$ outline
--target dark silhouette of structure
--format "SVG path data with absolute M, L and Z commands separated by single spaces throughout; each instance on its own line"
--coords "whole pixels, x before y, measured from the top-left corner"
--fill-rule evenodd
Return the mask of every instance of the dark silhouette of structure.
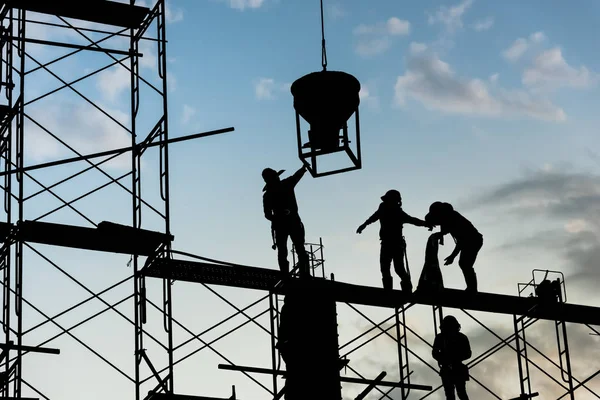
M 454 260 L 460 253 L 459 264 L 464 276 L 468 291 L 477 291 L 477 277 L 474 268 L 474 264 L 478 254 L 483 244 L 483 237 L 473 225 L 472 223 L 459 213 L 449 203 L 435 202 L 430 206 L 429 212 L 425 218 L 426 222 L 433 225 L 438 225 L 442 228 L 438 234 L 440 239 L 449 232 L 455 240 L 455 247 L 451 254 L 445 260 L 445 265 L 451 265 Z
M 280 180 L 280 176 L 284 170 L 277 172 L 270 168 L 263 169 L 262 176 L 265 182 L 263 201 L 263 209 L 265 218 L 271 222 L 272 233 L 278 253 L 278 261 L 280 269 L 285 275 L 289 273 L 288 250 L 287 245 L 288 237 L 291 239 L 299 258 L 299 272 L 301 276 L 309 276 L 308 256 L 305 249 L 305 229 L 298 212 L 298 207 L 295 195 L 295 187 L 304 175 L 307 169 L 303 166 L 290 177 Z
M 422 291 L 443 289 L 443 279 L 440 268 L 438 254 L 440 237 L 435 233 L 428 238 L 425 253 L 425 259 L 417 290 Z
M 359 94 L 361 86 L 358 80 L 353 76 L 342 71 L 327 71 L 327 59 L 323 12 L 323 4 L 321 0 L 322 66 L 322 70 L 305 75 L 294 82 L 291 87 L 296 115 L 296 123 L 298 154 L 300 159 L 307 167 L 313 177 L 318 177 L 361 169 L 359 108 L 360 100 Z M 346 153 L 352 164 L 351 166 L 323 171 L 318 166 L 318 160 L 324 156 L 342 152 Z M 304 143 L 300 117 L 310 124 L 308 131 L 308 141 Z M 353 114 L 355 115 L 355 134 L 353 139 L 349 134 L 348 122 Z M 352 141 L 356 142 L 354 152 L 351 146 Z
M 447 400 L 455 400 L 455 390 L 460 400 L 469 400 L 466 390 L 466 383 L 469 379 L 469 374 L 468 367 L 462 363 L 470 358 L 472 354 L 469 342 L 467 336 L 460 332 L 460 325 L 454 316 L 448 315 L 443 319 L 440 327 L 441 331 L 435 338 L 432 353 L 433 358 L 437 361 L 440 367 L 440 374 Z
M 301 310 L 282 313 L 282 297 L 298 288 L 325 303 L 325 309 L 315 311 L 315 323 L 325 324 L 322 337 L 315 335 L 307 339 L 320 347 L 327 362 L 320 371 L 328 376 L 328 393 L 339 396 L 333 385 L 355 386 L 364 391 L 356 399 L 362 399 L 370 389 L 382 396 L 422 398 L 441 388 L 411 383 L 422 378 L 412 368 L 415 362 L 431 371 L 440 372 L 411 346 L 413 339 L 433 348 L 432 342 L 411 328 L 407 314 L 433 310 L 433 328 L 437 330 L 444 308 L 454 308 L 493 334 L 498 342 L 466 362 L 472 382 L 495 398 L 500 398 L 478 372 L 480 364 L 503 348 L 511 348 L 516 356 L 515 375 L 519 377 L 519 399 L 535 397 L 536 377 L 529 374 L 535 369 L 572 400 L 579 391 L 587 391 L 597 396 L 590 384 L 600 370 L 580 379 L 572 374 L 567 323 L 583 324 L 596 334 L 600 319 L 600 308 L 567 303 L 564 275 L 548 278 L 545 271 L 535 271 L 530 282 L 518 286 L 519 296 L 491 293 L 476 293 L 469 295 L 460 290 L 444 289 L 436 293 L 409 293 L 338 282 L 324 276 L 308 280 L 290 279 L 284 284 L 279 270 L 229 263 L 175 250 L 171 233 L 170 148 L 173 143 L 233 131 L 229 128 L 175 138 L 170 137 L 168 118 L 166 11 L 164 0 L 151 8 L 102 0 L 21 0 L 0 3 L 0 19 L 2 26 L 0 76 L 0 176 L 4 176 L 0 260 L 3 295 L 1 323 L 3 331 L 0 384 L 1 399 L 51 398 L 43 388 L 63 365 L 87 371 L 88 363 L 73 366 L 73 360 L 61 358 L 37 380 L 28 361 L 43 363 L 46 354 L 59 354 L 58 349 L 45 347 L 68 337 L 94 362 L 107 369 L 91 369 L 94 389 L 98 396 L 125 381 L 137 400 L 215 400 L 196 393 L 178 394 L 175 367 L 194 355 L 211 352 L 226 364 L 217 366 L 210 357 L 209 366 L 238 371 L 237 384 L 242 379 L 264 392 L 264 399 L 279 399 L 285 392 L 277 378 L 303 379 L 307 387 L 317 378 L 290 362 L 290 373 L 279 363 L 280 352 L 275 346 L 280 338 L 281 318 L 303 320 L 313 305 Z M 36 120 L 31 105 L 64 89 L 123 128 L 131 138 L 131 146 L 90 154 L 76 151 L 60 128 L 55 133 Z M 84 95 L 75 84 L 107 68 L 103 66 L 74 80 L 60 78 L 60 59 L 87 52 L 96 52 L 111 64 L 127 70 L 130 76 L 129 98 L 131 102 L 128 125 Z M 71 275 L 62 267 L 77 249 L 93 251 L 95 256 L 119 254 L 130 260 L 127 277 L 101 289 Z M 74 282 L 90 296 L 73 302 L 51 315 L 31 301 L 33 273 L 40 262 L 31 255 L 40 256 L 45 266 Z M 234 311 L 202 330 L 188 327 L 173 311 L 190 305 L 173 302 L 173 292 L 188 284 L 211 295 Z M 228 354 L 214 346 L 249 325 L 259 328 L 271 345 L 272 368 L 245 367 L 237 365 L 237 349 Z M 127 194 L 125 205 L 131 212 L 131 222 L 118 225 L 88 214 L 78 203 L 108 185 Z M 131 327 L 133 350 L 125 352 L 111 345 L 98 345 L 75 328 L 88 325 L 107 313 Z M 383 335 L 394 342 L 398 351 L 398 370 L 367 376 L 353 357 Z M 43 130 L 74 153 L 72 157 L 26 166 L 31 149 L 23 144 L 29 129 L 26 120 Z M 525 334 L 539 320 L 550 320 L 556 329 L 557 361 L 539 351 Z M 67 30 L 81 41 L 65 43 L 32 37 L 31 24 L 47 25 L 31 16 L 30 11 L 54 15 L 56 28 Z M 349 338 L 335 338 L 333 315 L 342 308 L 372 324 L 371 328 Z M 472 311 L 512 315 L 515 332 L 504 338 L 476 318 Z M 89 177 L 90 170 L 108 180 L 93 187 L 79 188 L 74 199 L 67 199 L 55 189 L 79 176 Z M 26 98 L 24 88 L 36 83 L 34 71 L 46 72 L 61 82 L 59 87 L 34 98 Z M 150 42 L 157 52 L 154 80 L 146 79 L 140 70 L 140 42 Z M 31 44 L 66 48 L 69 52 L 46 63 L 28 53 Z M 143 88 L 156 95 L 162 107 L 149 121 L 141 116 L 145 108 L 139 97 Z M 224 286 L 249 294 L 265 294 L 256 300 L 239 307 L 218 291 Z M 127 155 L 131 166 L 122 177 L 105 170 L 106 163 L 121 155 Z M 60 205 L 42 214 L 28 203 L 45 195 Z M 90 38 L 91 29 L 79 27 L 65 18 L 104 23 L 106 30 L 93 30 L 101 39 Z M 81 226 L 58 223 L 60 210 L 69 210 L 82 219 Z M 389 309 L 390 316 L 377 322 L 367 314 L 370 307 Z M 131 354 L 131 372 L 112 362 L 114 355 Z M 541 284 L 547 280 L 560 283 L 556 301 L 547 301 L 555 295 Z M 126 48 L 109 48 L 106 40 L 116 37 L 127 38 Z M 211 335 L 235 317 L 244 320 L 216 337 Z M 66 297 L 53 282 L 43 282 L 50 295 Z M 106 293 L 131 285 L 127 293 L 109 301 Z M 156 174 L 140 168 L 142 161 L 157 161 Z M 99 312 L 87 313 L 84 307 L 92 302 L 103 303 Z M 271 387 L 250 374 L 267 374 L 274 379 Z M 57 245 L 64 251 L 52 257 L 45 252 Z M 59 332 L 48 337 L 40 333 L 50 326 Z M 204 310 L 199 308 L 193 319 L 204 320 Z M 548 364 L 541 366 L 533 355 L 544 357 Z M 34 344 L 28 341 L 37 334 L 45 338 Z M 67 176 L 52 175 L 55 165 Z M 338 356 L 337 373 L 333 372 L 332 359 Z M 245 345 L 252 346 L 249 337 L 241 333 Z M 72 380 L 66 379 L 63 388 L 71 388 Z M 303 328 L 306 333 L 315 326 L 309 323 Z M 64 316 L 71 317 L 72 324 L 60 319 Z M 385 374 L 398 375 L 384 381 Z M 145 184 L 156 180 L 156 187 Z M 43 172 L 43 180 L 34 173 Z M 65 76 L 75 73 L 70 68 Z
M 400 193 L 396 190 L 388 190 L 385 195 L 381 197 L 382 202 L 379 206 L 377 211 L 362 224 L 358 227 L 357 232 L 359 234 L 370 224 L 379 221 L 381 226 L 379 233 L 381 243 L 380 258 L 380 266 L 382 275 L 383 287 L 386 289 L 392 289 L 393 285 L 392 277 L 390 271 L 392 260 L 393 262 L 395 271 L 401 279 L 401 286 L 403 291 L 412 292 L 412 285 L 410 277 L 405 265 L 406 249 L 406 243 L 403 234 L 403 224 L 407 223 L 417 226 L 426 227 L 430 227 L 431 225 L 417 218 L 408 215 L 402 208 L 402 201 Z

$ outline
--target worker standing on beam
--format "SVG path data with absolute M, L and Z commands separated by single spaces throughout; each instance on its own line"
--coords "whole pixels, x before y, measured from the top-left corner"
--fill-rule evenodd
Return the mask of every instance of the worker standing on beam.
M 290 177 L 280 180 L 280 176 L 284 170 L 277 172 L 270 168 L 263 169 L 262 176 L 266 184 L 264 188 L 263 203 L 264 215 L 271 223 L 272 234 L 275 242 L 274 246 L 278 251 L 278 261 L 281 272 L 285 275 L 289 275 L 289 268 L 287 242 L 290 237 L 298 255 L 300 276 L 309 276 L 309 262 L 305 247 L 305 229 L 298 212 L 298 208 L 294 188 L 307 171 L 304 165 Z
M 475 228 L 471 222 L 455 210 L 451 204 L 440 202 L 434 202 L 430 207 L 429 212 L 425 217 L 425 221 L 431 224 L 440 226 L 441 230 L 437 234 L 442 245 L 443 243 L 443 236 L 449 233 L 453 236 L 456 244 L 455 248 L 451 254 L 445 259 L 444 265 L 451 265 L 460 252 L 459 265 L 463 273 L 468 291 L 477 292 L 477 278 L 474 269 L 474 264 L 478 254 L 483 245 L 483 235 Z
M 472 354 L 469 341 L 466 335 L 460 332 L 460 325 L 454 316 L 448 315 L 443 320 L 440 327 L 441 332 L 435 337 L 432 353 L 433 358 L 438 361 L 442 382 L 447 400 L 455 400 L 455 390 L 459 400 L 469 400 L 466 390 L 466 383 L 469 379 L 468 367 L 462 363 L 471 357 Z
M 384 289 L 393 289 L 393 280 L 390 272 L 392 260 L 393 262 L 395 271 L 401 279 L 401 287 L 403 291 L 412 292 L 412 284 L 404 264 L 406 245 L 403 233 L 403 224 L 407 223 L 418 226 L 433 228 L 433 226 L 417 218 L 408 215 L 402 208 L 402 199 L 400 193 L 396 190 L 388 190 L 385 195 L 381 197 L 382 202 L 377 211 L 356 229 L 360 235 L 366 226 L 379 220 L 381 225 L 379 233 L 381 242 L 380 257 L 380 265 Z

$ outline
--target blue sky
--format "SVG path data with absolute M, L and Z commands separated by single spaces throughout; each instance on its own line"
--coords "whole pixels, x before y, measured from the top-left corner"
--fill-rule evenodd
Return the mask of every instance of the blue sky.
M 309 243 L 323 238 L 327 272 L 346 282 L 380 286 L 378 226 L 369 226 L 360 237 L 354 230 L 377 209 L 380 196 L 392 187 L 402 192 L 405 211 L 422 219 L 433 200 L 449 201 L 483 233 L 485 242 L 476 267 L 481 291 L 516 294 L 516 283 L 529 281 L 534 267 L 565 272 L 569 301 L 598 306 L 596 261 L 600 255 L 600 169 L 596 136 L 600 59 L 594 50 L 600 4 L 581 0 L 575 8 L 562 1 L 423 1 L 419 2 L 324 0 L 328 69 L 349 72 L 361 81 L 362 170 L 315 179 L 307 174 L 297 187 L 297 196 Z M 171 224 L 176 249 L 216 259 L 277 269 L 268 222 L 262 217 L 262 169 L 267 166 L 293 173 L 301 164 L 297 157 L 294 113 L 289 85 L 301 76 L 321 69 L 319 5 L 317 1 L 241 0 L 168 0 L 169 118 L 171 137 L 234 126 L 235 132 L 171 146 Z M 129 136 L 70 92 L 62 91 L 28 107 L 30 114 L 78 150 L 87 153 L 128 145 Z M 133 386 L 71 339 L 63 338 L 51 343 L 64 351 L 60 358 L 28 364 L 24 373 L 51 397 L 75 398 L 61 384 L 68 373 L 87 393 L 92 386 L 98 397 L 131 395 Z M 177 393 L 225 397 L 234 383 L 241 398 L 265 398 L 266 392 L 239 374 L 217 370 L 218 358 L 202 353 L 176 368 Z M 35 246 L 96 292 L 130 275 L 126 257 Z M 51 316 L 89 295 L 29 251 L 25 296 Z M 114 312 L 73 331 L 102 349 L 117 365 L 132 373 L 133 329 Z M 175 316 L 196 333 L 227 315 L 233 310 L 199 285 L 175 284 Z M 115 66 L 76 85 L 80 89 L 126 126 L 130 124 L 127 71 Z M 269 337 L 252 325 L 216 346 L 239 364 L 269 367 Z M 97 223 L 103 220 L 131 224 L 130 197 L 113 185 L 76 204 L 77 209 Z M 31 123 L 27 125 L 26 161 L 31 164 L 73 155 Z M 598 369 L 597 340 L 579 327 L 571 327 L 573 353 L 584 358 L 573 364 L 581 379 Z M 517 396 L 516 386 L 489 377 L 494 375 L 518 377 L 511 352 L 473 371 L 506 397 Z M 379 339 L 353 365 L 374 377 L 385 367 L 393 380 L 393 342 Z M 84 54 L 53 65 L 52 70 L 68 82 L 112 61 L 102 54 Z M 420 227 L 405 228 L 413 285 L 418 281 L 428 232 Z M 69 200 L 107 181 L 100 173 L 90 173 L 56 189 Z M 153 127 L 159 107 L 156 95 L 144 85 L 139 132 Z M 157 156 L 151 151 L 144 162 L 144 192 L 150 202 L 157 204 Z M 340 336 L 346 340 L 366 327 L 357 315 L 340 305 Z M 61 85 L 54 78 L 39 70 L 26 87 L 27 100 Z M 78 36 L 31 24 L 28 33 L 35 38 L 81 42 Z M 476 350 L 495 343 L 463 315 L 456 311 Z M 156 84 L 156 48 L 143 44 L 142 75 Z M 423 306 L 408 316 L 417 331 L 431 336 L 431 310 Z M 49 195 L 35 199 L 25 215 L 34 218 L 62 204 Z M 36 172 L 34 176 L 48 185 L 83 167 L 71 166 Z M 216 287 L 238 306 L 248 304 L 262 294 Z M 87 226 L 86 220 L 66 208 L 44 220 Z M 463 289 L 465 283 L 457 266 L 442 267 L 446 286 Z M 512 318 L 476 314 L 500 331 L 510 333 Z M 65 52 L 31 45 L 28 50 L 40 60 L 50 60 Z M 64 317 L 66 327 L 100 309 L 97 303 Z M 115 178 L 126 172 L 129 160 L 119 158 L 106 169 Z M 437 384 L 437 377 L 415 365 L 415 382 Z M 550 352 L 554 345 L 543 337 L 551 326 L 543 326 L 532 335 Z M 31 341 L 40 343 L 54 333 L 49 327 L 33 331 Z M 159 222 L 146 208 L 143 227 L 160 229 Z M 129 285 L 106 297 L 116 302 L 130 293 Z M 540 393 L 557 394 L 556 389 L 539 377 Z M 160 334 L 160 315 L 154 314 L 148 326 Z M 148 282 L 149 292 L 160 302 L 158 282 Z M 428 349 L 414 342 L 415 350 L 431 362 Z M 127 49 L 126 40 L 110 40 L 110 47 Z M 375 319 L 387 317 L 387 311 L 368 310 Z M 30 310 L 27 324 L 34 325 L 40 317 Z M 132 305 L 127 301 L 120 310 L 131 317 Z M 349 399 L 359 388 L 346 385 L 345 392 Z M 35 19 L 57 22 L 52 17 L 33 15 Z M 449 255 L 451 248 L 443 246 L 439 257 Z M 469 383 L 477 395 L 486 398 L 474 383 Z M 26 193 L 39 189 L 29 181 Z M 190 336 L 178 330 L 180 342 Z M 49 368 L 56 376 L 46 379 Z

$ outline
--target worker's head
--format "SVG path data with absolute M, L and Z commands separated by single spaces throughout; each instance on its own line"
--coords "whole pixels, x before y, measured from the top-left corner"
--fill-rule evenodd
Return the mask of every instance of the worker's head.
M 400 205 L 402 205 L 402 200 L 400 192 L 397 190 L 391 189 L 393 190 L 389 190 L 380 198 L 385 202 L 396 203 Z
M 276 171 L 270 168 L 265 168 L 262 172 L 262 176 L 266 184 L 268 185 L 275 182 L 279 182 L 280 180 L 279 176 L 286 170 L 284 170 Z
M 448 214 L 454 210 L 451 204 L 443 202 L 437 201 L 430 205 L 429 212 L 424 218 L 426 222 L 435 225 L 440 225 L 443 221 L 448 215 Z
M 450 315 L 449 315 L 445 317 L 444 318 L 440 327 L 441 331 L 446 333 L 451 332 L 459 332 L 461 328 L 461 327 L 457 320 L 454 316 Z

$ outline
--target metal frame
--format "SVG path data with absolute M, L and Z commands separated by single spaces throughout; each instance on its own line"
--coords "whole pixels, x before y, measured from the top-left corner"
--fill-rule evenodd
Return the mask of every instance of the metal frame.
M 3 28 L 0 34 L 0 88 L 8 104 L 0 108 L 0 173 L 3 177 L 4 205 L 1 218 L 11 229 L 0 249 L 0 264 L 3 286 L 2 324 L 4 335 L 0 389 L 0 397 L 23 398 L 24 388 L 42 398 L 48 398 L 25 378 L 21 362 L 28 353 L 58 354 L 58 350 L 43 347 L 62 336 L 68 335 L 134 385 L 137 400 L 145 397 L 141 390 L 151 385 L 157 393 L 174 394 L 174 366 L 204 349 L 209 349 L 231 366 L 236 366 L 234 362 L 214 348 L 215 343 L 247 324 L 257 325 L 268 334 L 272 347 L 272 364 L 273 386 L 271 390 L 251 376 L 247 369 L 236 368 L 275 399 L 283 393 L 278 386 L 277 377 L 281 372 L 276 343 L 280 303 L 277 292 L 272 292 L 244 307 L 238 307 L 210 286 L 203 283 L 204 288 L 234 309 L 234 313 L 199 333 L 193 332 L 173 317 L 172 279 L 163 279 L 163 304 L 157 304 L 147 297 L 144 275 L 139 272 L 156 260 L 178 254 L 198 259 L 208 259 L 172 250 L 170 242 L 163 245 L 143 265 L 138 253 L 131 256 L 132 275 L 98 292 L 93 291 L 68 273 L 41 251 L 19 236 L 19 222 L 24 221 L 27 201 L 41 194 L 49 194 L 62 203 L 61 207 L 36 218 L 43 219 L 66 207 L 94 226 L 98 225 L 78 209 L 75 203 L 107 185 L 103 185 L 69 201 L 60 197 L 54 189 L 66 182 L 89 171 L 99 171 L 111 181 L 108 185 L 116 185 L 131 195 L 132 226 L 142 228 L 143 207 L 162 218 L 164 233 L 170 234 L 169 193 L 169 143 L 231 131 L 227 129 L 173 139 L 169 137 L 168 116 L 165 7 L 164 0 L 159 0 L 138 29 L 122 29 L 111 32 L 79 28 L 61 17 L 59 25 L 76 33 L 89 44 L 82 45 L 36 40 L 27 36 L 26 26 L 31 23 L 26 11 L 13 9 L 3 3 L 0 9 L 0 18 Z M 92 76 L 109 67 L 103 67 L 70 83 L 48 69 L 51 64 L 83 51 L 101 52 L 111 59 L 110 66 L 119 64 L 130 71 L 130 105 L 131 127 L 124 127 L 131 135 L 131 147 L 92 154 L 80 154 L 62 139 L 59 132 L 51 132 L 27 113 L 27 106 L 62 90 L 71 90 L 110 119 L 115 119 L 74 88 L 75 83 Z M 410 366 L 414 365 L 415 359 L 432 370 L 437 371 L 428 361 L 414 352 L 409 345 L 413 338 L 429 346 L 433 345 L 409 326 L 407 315 L 416 304 L 408 304 L 394 310 L 391 316 L 379 323 L 351 303 L 346 306 L 374 326 L 339 346 L 345 371 L 350 371 L 357 378 L 343 377 L 345 382 L 368 385 L 358 398 L 364 397 L 369 390 L 375 390 L 384 398 L 399 387 L 402 399 L 414 398 L 416 385 L 412 385 Z M 600 399 L 586 384 L 599 375 L 599 371 L 580 381 L 572 377 L 566 324 L 559 320 L 555 324 L 560 357 L 558 363 L 551 360 L 525 339 L 525 329 L 531 324 L 515 316 L 515 334 L 504 339 L 464 309 L 464 314 L 497 338 L 498 343 L 467 362 L 471 369 L 503 348 L 508 346 L 516 352 L 519 363 L 526 363 L 521 376 L 521 397 L 533 395 L 524 374 L 532 367 L 537 369 L 562 386 L 572 400 L 576 390 L 583 387 Z M 23 271 L 27 266 L 23 253 L 26 247 L 88 292 L 90 296 L 55 315 L 48 315 L 29 301 L 24 293 Z M 109 361 L 106 357 L 74 334 L 72 330 L 108 311 L 114 312 L 133 326 L 135 338 L 135 376 L 131 377 Z M 398 351 L 400 382 L 383 382 L 384 373 L 369 381 L 347 358 L 382 335 L 395 341 Z M 70 149 L 76 157 L 25 167 L 26 150 L 24 143 L 26 119 L 43 129 L 58 142 Z M 160 204 L 157 208 L 141 196 L 143 179 L 140 166 L 145 150 L 158 146 L 160 169 Z M 161 96 L 163 111 L 151 132 L 139 132 L 140 85 L 146 85 Z M 157 72 L 161 82 L 158 89 L 140 75 L 139 44 L 142 40 L 150 40 L 158 46 Z M 60 88 L 33 99 L 24 98 L 30 72 L 43 69 L 62 83 Z M 71 48 L 72 52 L 46 64 L 40 63 L 26 51 L 28 43 Z M 68 327 L 59 324 L 56 319 L 73 311 L 93 300 L 100 300 L 104 305 L 104 309 Z M 32 175 L 32 171 L 70 164 L 74 172 L 67 178 L 45 185 Z M 103 169 L 104 162 L 131 151 L 131 168 L 126 174 L 115 178 Z M 167 338 L 166 344 L 144 329 L 149 307 L 161 313 Z M 26 335 L 48 324 L 52 324 L 60 329 L 60 333 L 35 346 L 24 346 Z M 354 158 L 348 153 L 356 167 L 332 172 L 317 172 L 315 158 L 320 154 L 310 153 L 305 156 L 299 147 L 299 155 L 310 168 L 307 157 L 314 163 L 313 176 L 322 176 L 360 168 L 359 116 L 356 110 L 358 155 Z M 238 315 L 242 315 L 247 320 L 209 342 L 202 337 Z M 101 297 L 110 291 L 129 282 L 130 278 L 133 282 L 133 293 L 116 302 L 109 303 Z M 325 277 L 322 239 L 318 244 L 308 244 L 314 273 L 318 266 L 322 268 L 321 280 Z M 531 360 L 531 352 L 541 355 L 560 371 L 563 384 Z M 167 366 L 154 366 L 155 356 L 144 350 L 146 341 L 157 343 L 167 355 Z M 130 49 L 122 50 L 102 47 L 102 42 L 115 36 L 128 37 Z M 44 321 L 24 331 L 25 305 L 44 317 Z M 173 351 L 192 341 L 201 343 L 202 347 L 176 359 Z M 184 329 L 192 338 L 176 345 L 172 342 L 174 326 Z M 134 306 L 134 320 L 130 319 L 115 307 L 130 300 Z M 443 315 L 441 306 L 433 306 L 433 317 L 435 333 Z M 32 182 L 42 189 L 26 197 L 25 186 Z M 94 41 L 85 34 L 90 31 L 105 34 L 105 39 Z M 264 326 L 256 320 L 267 312 L 270 316 L 268 327 Z M 269 305 L 261 312 L 249 311 L 267 300 Z M 146 38 L 152 24 L 156 25 L 156 38 Z M 494 397 L 499 398 L 484 383 L 472 377 L 473 381 L 485 388 Z M 38 65 L 31 70 L 25 70 L 28 58 Z M 86 162 L 86 169 L 76 169 L 75 162 Z M 120 182 L 131 174 L 131 187 Z M 297 115 L 297 132 L 301 148 L 299 117 Z M 98 162 L 91 162 L 97 157 L 110 157 Z M 419 398 L 425 399 L 439 387 Z M 387 329 L 382 325 L 393 320 Z M 377 332 L 371 339 L 365 336 Z M 127 57 L 117 60 L 116 55 Z M 394 327 L 395 335 L 389 332 Z
M 312 150 L 304 151 L 305 148 L 302 142 L 302 127 L 301 120 L 303 120 L 297 111 L 295 111 L 298 154 L 299 158 L 306 167 L 313 177 L 320 177 L 347 172 L 362 168 L 361 149 L 360 144 L 360 131 L 359 108 L 358 106 L 354 112 L 356 128 L 355 138 L 356 144 L 356 153 L 355 155 L 350 146 L 351 141 L 349 136 L 347 122 L 343 127 L 341 136 L 342 144 L 338 149 L 332 152 L 320 150 Z M 319 172 L 318 165 L 318 160 L 320 156 L 337 153 L 345 152 L 352 163 L 351 167 L 342 168 L 335 170 L 331 170 L 323 172 Z

